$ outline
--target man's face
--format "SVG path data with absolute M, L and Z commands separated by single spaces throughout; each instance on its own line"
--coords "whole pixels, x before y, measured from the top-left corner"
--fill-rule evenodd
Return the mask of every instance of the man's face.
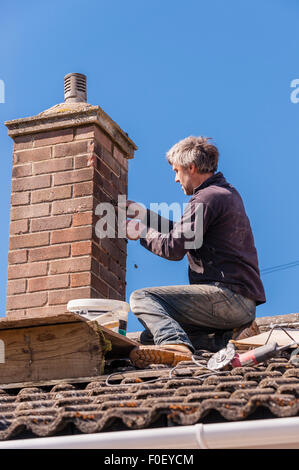
M 172 167 L 175 172 L 175 182 L 179 182 L 181 186 L 186 195 L 192 195 L 193 193 L 192 171 L 191 167 L 183 167 L 180 165 L 172 165 Z

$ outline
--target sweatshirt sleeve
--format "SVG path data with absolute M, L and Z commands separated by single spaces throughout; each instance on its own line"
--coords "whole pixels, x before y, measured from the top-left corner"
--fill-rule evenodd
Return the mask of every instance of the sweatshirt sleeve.
M 147 228 L 146 232 L 142 238 L 140 238 L 140 244 L 153 253 L 166 259 L 177 261 L 183 259 L 186 253 L 192 249 L 199 249 L 202 245 L 204 232 L 207 228 L 207 224 L 204 224 L 205 212 L 207 216 L 207 221 L 212 218 L 208 215 L 209 207 L 205 204 L 197 202 L 193 197 L 187 205 L 181 218 L 178 222 L 174 223 L 171 229 L 168 233 L 162 233 L 152 228 Z

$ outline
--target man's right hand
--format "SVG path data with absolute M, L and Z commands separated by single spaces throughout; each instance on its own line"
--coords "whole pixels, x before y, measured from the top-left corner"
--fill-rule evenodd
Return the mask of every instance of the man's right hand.
M 122 205 L 123 204 L 120 204 L 116 207 L 120 210 L 122 210 L 126 211 L 126 217 L 140 220 L 144 220 L 145 219 L 147 214 L 147 210 L 145 206 L 144 205 L 131 200 L 126 200 L 126 203 Z

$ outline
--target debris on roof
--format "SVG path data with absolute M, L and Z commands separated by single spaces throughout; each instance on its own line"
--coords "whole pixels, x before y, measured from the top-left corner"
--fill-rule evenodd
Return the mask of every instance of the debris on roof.
M 213 353 L 203 349 L 198 351 L 192 361 L 180 362 L 174 369 L 164 365 L 151 365 L 142 370 L 133 366 L 124 350 L 120 349 L 116 355 L 106 356 L 105 367 L 102 375 L 87 377 L 41 381 L 26 385 L 13 383 L 0 386 L 0 440 L 109 431 L 143 429 L 164 426 L 181 426 L 203 423 L 227 422 L 250 419 L 290 417 L 299 415 L 299 361 L 291 361 L 293 350 L 287 349 L 281 352 L 279 357 L 273 357 L 254 366 L 231 367 L 227 370 L 211 371 L 206 367 Z M 139 334 L 129 334 L 127 339 L 134 344 Z
M 151 366 L 144 370 L 135 370 L 128 361 L 112 360 L 106 366 L 106 375 L 80 381 L 75 379 L 70 382 L 61 381 L 51 385 L 43 385 L 18 389 L 10 387 L 2 388 L 0 395 L 0 440 L 12 439 L 18 436 L 27 437 L 75 433 L 91 433 L 111 430 L 132 429 L 140 429 L 170 425 L 188 425 L 200 422 L 213 422 L 243 420 L 247 418 L 283 417 L 296 416 L 299 411 L 299 366 L 291 364 L 286 352 L 285 357 L 273 358 L 263 364 L 253 367 L 242 367 L 216 373 L 207 370 L 206 365 L 212 354 L 201 350 L 198 362 L 182 362 L 174 369 L 164 366 Z

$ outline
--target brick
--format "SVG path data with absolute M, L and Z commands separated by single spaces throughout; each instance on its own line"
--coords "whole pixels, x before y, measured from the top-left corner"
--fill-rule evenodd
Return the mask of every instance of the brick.
M 57 290 L 50 292 L 49 293 L 49 305 L 65 304 L 65 305 L 71 300 L 73 300 L 83 298 L 89 298 L 90 296 L 90 287 L 82 287 L 80 288 Z
M 94 299 L 105 298 L 105 296 L 104 296 L 91 287 L 91 291 L 90 298 Z
M 95 129 L 95 138 L 97 142 L 101 144 L 104 148 L 110 152 L 112 151 L 112 143 L 109 137 L 102 131 L 97 127 Z
M 69 142 L 73 140 L 73 129 L 71 128 L 66 128 L 68 129 L 63 129 L 35 134 L 34 137 L 34 147 L 38 147 L 57 144 L 62 143 Z
M 33 146 L 33 136 L 31 135 L 27 135 L 25 136 L 18 136 L 14 138 L 14 150 L 20 150 L 30 148 Z
M 83 168 L 85 169 L 80 169 L 72 171 L 68 171 L 60 173 L 57 173 L 53 175 L 54 181 L 54 186 L 57 186 L 61 185 L 74 183 L 91 180 L 93 179 L 93 169 L 91 168 Z
M 93 194 L 94 186 L 94 185 L 93 181 L 87 181 L 89 182 L 78 183 L 74 184 L 74 188 L 73 189 L 74 193 L 74 197 L 79 197 L 91 195 Z
M 124 157 L 124 154 L 114 145 L 113 151 L 113 155 L 114 157 L 123 168 L 128 171 L 128 159 Z
M 59 201 L 53 202 L 52 207 L 52 211 L 53 215 L 65 214 L 89 211 L 93 209 L 94 201 L 92 196 L 88 196 L 86 197 L 78 198 L 66 201 Z
M 104 179 L 102 175 L 96 170 L 94 172 L 94 181 L 95 185 L 96 185 L 100 188 L 104 187 L 103 186 L 103 183 Z
M 48 160 L 40 162 L 34 163 L 33 166 L 33 174 L 37 175 L 39 174 L 52 173 L 62 171 L 71 170 L 73 167 L 73 159 L 69 157 L 67 158 L 63 158 L 55 160 Z
M 91 264 L 91 257 L 86 257 L 72 259 L 51 261 L 49 268 L 49 274 L 72 273 L 86 271 L 90 270 Z
M 119 176 L 121 171 L 121 169 L 120 165 L 117 160 L 113 157 L 111 153 L 107 151 L 104 147 L 99 144 L 96 143 L 94 147 L 94 153 L 97 155 L 99 159 L 103 160 L 111 169 L 115 174 Z
M 126 239 L 114 238 L 114 239 L 106 237 L 107 238 L 103 238 L 99 239 L 99 244 L 102 249 L 108 254 L 116 259 L 120 259 L 120 256 L 126 255 L 126 249 L 127 243 Z
M 70 242 L 82 240 L 90 240 L 92 235 L 92 227 L 90 226 L 85 226 L 81 227 L 74 227 L 62 230 L 52 232 L 51 235 L 51 244 Z
M 113 186 L 119 190 L 119 189 L 121 185 L 121 177 L 119 177 L 112 172 L 111 171 L 111 175 L 109 180 Z
M 102 265 L 100 267 L 100 271 L 99 276 L 101 280 L 102 280 L 111 287 L 118 291 L 118 290 L 120 286 L 120 282 L 118 278 L 112 273 Z
M 75 140 L 84 139 L 89 139 L 94 137 L 95 130 L 95 126 L 93 125 L 89 126 L 77 127 L 75 130 L 75 134 L 74 138 Z
M 97 276 L 99 276 L 100 263 L 99 262 L 97 259 L 92 258 L 91 261 L 91 272 Z
M 71 287 L 75 287 L 90 286 L 91 284 L 91 273 L 87 272 L 82 272 L 84 273 L 80 273 L 72 274 L 71 277 Z
M 30 200 L 30 193 L 29 191 L 27 192 L 21 192 L 15 193 L 11 195 L 11 205 L 15 206 L 20 205 L 24 205 L 29 204 Z
M 20 248 L 27 248 L 48 245 L 49 243 L 50 234 L 48 233 L 37 233 L 35 234 L 28 234 L 15 236 L 11 236 L 9 240 L 9 248 L 12 250 Z
M 19 280 L 15 280 L 9 281 L 7 283 L 7 295 L 12 295 L 21 293 L 25 293 L 26 289 L 26 280 L 24 279 L 17 279 Z
M 109 292 L 109 288 L 107 284 L 101 279 L 100 279 L 92 273 L 91 274 L 91 287 L 101 294 L 100 295 L 104 297 L 104 298 L 108 298 Z
M 87 155 L 83 155 L 74 157 L 74 168 L 77 169 L 87 167 L 96 167 L 97 165 L 98 160 L 99 160 L 96 154 L 91 153 Z
M 29 279 L 28 282 L 28 290 L 29 292 L 33 292 L 47 290 L 51 290 L 56 289 L 65 288 L 69 287 L 69 275 L 65 274 L 61 275 L 51 276 Z
M 12 279 L 27 278 L 38 276 L 42 276 L 47 274 L 47 263 L 27 263 L 24 265 L 12 265 L 8 266 L 8 280 Z
M 98 263 L 101 263 L 104 267 L 108 268 L 109 266 L 109 255 L 95 243 L 93 243 L 92 246 L 92 255 Z
M 125 296 L 120 292 L 119 291 L 115 291 L 113 288 L 109 287 L 109 294 L 108 292 L 109 297 L 107 298 L 115 300 L 121 300 L 119 301 L 125 300 Z
M 67 312 L 67 306 L 63 304 L 61 305 L 46 306 L 35 308 L 33 308 L 27 309 L 27 318 L 30 314 L 30 317 L 36 317 L 49 316 L 63 314 Z M 16 311 L 18 315 L 19 318 L 20 316 L 19 311 Z
M 121 281 L 125 281 L 126 274 L 126 270 L 122 267 L 120 266 L 119 262 L 110 257 L 109 260 L 109 270 Z
M 22 318 L 26 318 L 26 311 L 25 309 L 21 309 L 13 310 L 15 309 L 10 310 L 6 309 L 6 317 L 10 318 L 9 319 L 13 318 L 14 320 L 17 316 L 18 319 Z
M 46 292 L 40 292 L 36 293 L 28 293 L 25 295 L 20 295 L 22 294 L 7 297 L 7 310 L 22 308 L 22 309 L 30 307 L 37 307 L 45 305 L 47 303 L 48 295 Z
M 112 199 L 117 200 L 118 198 L 119 192 L 117 188 L 108 180 L 107 179 L 103 179 L 103 188 L 104 190 Z
M 20 151 L 16 151 L 14 154 L 13 158 L 14 164 L 33 162 L 41 161 L 50 159 L 52 155 L 52 151 L 51 147 L 45 147 L 43 148 L 35 149 Z
M 17 165 L 13 167 L 12 172 L 12 176 L 13 178 L 17 178 L 29 176 L 32 176 L 32 164 L 30 163 L 22 165 Z
M 18 220 L 10 223 L 10 226 L 9 231 L 10 235 L 15 235 L 19 234 L 26 233 L 29 231 L 29 220 L 23 219 L 25 220 Z
M 105 178 L 109 181 L 111 180 L 111 176 L 113 173 L 109 167 L 101 160 L 98 157 L 97 159 L 97 165 L 96 167 L 99 173 Z
M 46 203 L 42 204 L 39 204 L 27 206 L 23 206 L 13 207 L 11 209 L 11 220 L 28 219 L 32 219 L 36 217 L 40 217 L 47 216 L 50 214 L 50 204 Z
M 72 250 L 71 252 L 72 256 L 79 256 L 86 255 L 90 255 L 92 251 L 92 242 L 90 241 L 80 241 L 82 242 L 77 242 L 72 244 Z
M 31 196 L 32 202 L 33 204 L 38 203 L 45 202 L 49 201 L 50 202 L 55 200 L 71 198 L 72 192 L 72 186 L 70 185 L 68 186 L 58 187 L 47 189 L 33 191 Z
M 43 248 L 33 248 L 33 249 L 29 251 L 29 260 L 30 262 L 37 261 L 48 260 L 60 258 L 65 258 L 69 256 L 70 254 L 70 245 L 63 244 L 65 245 L 55 246 L 50 246 Z
M 28 190 L 39 189 L 49 187 L 51 186 L 51 175 L 45 175 L 41 176 L 35 176 L 19 179 L 13 180 L 12 183 L 12 192 L 24 191 Z
M 100 203 L 101 202 L 111 202 L 111 198 L 106 194 L 98 184 L 95 184 L 94 186 L 94 190 L 93 194 L 95 199 Z
M 57 216 L 41 218 L 33 219 L 31 222 L 31 232 L 60 229 L 70 227 L 72 222 L 72 216 L 70 215 L 60 215 L 62 216 Z
M 90 161 L 90 156 L 88 155 L 82 155 L 74 157 L 74 169 L 87 168 L 85 167 L 90 166 L 92 165 L 88 165 L 89 159 Z
M 11 264 L 17 264 L 26 263 L 27 261 L 27 250 L 17 250 L 15 251 L 10 251 L 8 254 L 8 263 Z
M 54 151 L 54 155 L 53 153 L 54 158 L 60 157 L 73 156 L 88 153 L 89 149 L 89 142 L 87 141 L 79 141 L 81 142 L 76 142 L 60 144 L 61 145 L 55 145 L 53 149 Z
M 73 226 L 91 225 L 95 223 L 95 217 L 93 213 L 94 212 L 82 212 L 73 215 Z

